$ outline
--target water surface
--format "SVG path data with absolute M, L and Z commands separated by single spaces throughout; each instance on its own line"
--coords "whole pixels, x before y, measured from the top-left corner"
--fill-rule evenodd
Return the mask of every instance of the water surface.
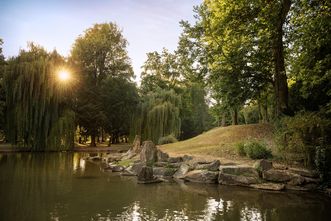
M 136 183 L 136 177 L 122 177 L 115 173 L 103 172 L 102 165 L 84 160 L 85 153 L 21 153 L 17 154 L 0 154 L 0 221 L 18 221 L 29 220 L 33 221 L 58 220 L 66 220 L 70 221 L 81 220 L 257 220 L 293 221 L 312 220 L 328 220 L 331 215 L 331 200 L 322 195 L 309 193 L 285 192 L 264 192 L 246 188 L 212 185 L 181 183 L 165 183 L 145 185 Z

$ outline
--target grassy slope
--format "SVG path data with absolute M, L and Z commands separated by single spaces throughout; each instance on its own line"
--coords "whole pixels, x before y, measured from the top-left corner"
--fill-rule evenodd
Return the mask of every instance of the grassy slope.
M 190 139 L 183 141 L 171 144 L 163 145 L 160 147 L 163 151 L 167 152 L 171 155 L 182 155 L 186 154 L 207 157 L 211 157 L 227 159 L 232 160 L 243 160 L 248 161 L 247 159 L 239 157 L 236 152 L 235 144 L 239 142 L 250 140 L 257 140 L 268 143 L 266 144 L 273 149 L 274 143 L 273 144 L 272 126 L 269 124 L 251 124 L 247 125 L 242 125 L 223 127 L 215 128 L 208 131 L 200 135 Z

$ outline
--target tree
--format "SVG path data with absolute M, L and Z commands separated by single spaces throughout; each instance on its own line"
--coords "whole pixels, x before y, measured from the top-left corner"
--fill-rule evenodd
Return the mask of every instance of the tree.
M 6 93 L 7 119 L 7 138 L 13 145 L 37 151 L 67 149 L 73 148 L 74 140 L 74 114 L 70 109 L 70 100 L 71 88 L 67 85 L 62 85 L 55 77 L 60 68 L 66 65 L 63 58 L 55 51 L 52 53 L 48 53 L 42 48 L 31 43 L 28 50 L 29 51 L 21 50 L 19 56 L 9 59 L 8 64 L 5 70 L 4 83 Z
M 2 47 L 3 41 L 0 37 L 0 130 L 3 134 L 4 133 L 5 127 L 5 111 L 6 107 L 5 102 L 6 104 L 5 95 L 6 97 L 5 92 L 3 82 L 4 84 L 3 79 L 5 67 L 6 62 L 2 52 Z
M 85 33 L 76 40 L 71 53 L 71 59 L 74 64 L 78 66 L 80 75 L 80 87 L 77 98 L 76 110 L 78 122 L 80 126 L 84 127 L 88 134 L 91 135 L 91 146 L 96 146 L 95 140 L 100 130 L 105 124 L 107 117 L 103 109 L 103 101 L 104 102 L 101 89 L 102 83 L 108 77 L 121 77 L 127 79 L 133 78 L 133 73 L 129 57 L 126 50 L 127 42 L 124 38 L 119 28 L 113 23 L 105 23 L 101 24 L 97 24 L 85 31 Z
M 139 96 L 137 90 L 136 85 L 124 78 L 118 77 L 113 77 L 109 76 L 103 83 L 101 89 L 102 98 L 103 102 L 103 108 L 106 118 L 105 125 L 103 126 L 106 132 L 108 132 L 111 136 L 111 143 L 118 143 L 119 136 L 124 135 L 130 135 L 130 128 L 132 120 L 132 117 L 136 110 L 138 105 L 139 100 Z

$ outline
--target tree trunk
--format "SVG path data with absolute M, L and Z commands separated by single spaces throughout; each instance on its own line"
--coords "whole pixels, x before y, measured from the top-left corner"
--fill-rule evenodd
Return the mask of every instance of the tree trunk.
M 90 146 L 92 147 L 96 147 L 96 135 L 91 135 L 91 142 Z
M 282 114 L 286 114 L 288 111 L 288 87 L 284 61 L 283 33 L 283 26 L 285 22 L 286 18 L 291 6 L 291 0 L 283 0 L 281 4 L 281 9 L 276 20 L 273 40 L 273 48 L 272 48 L 274 60 L 275 70 L 275 75 L 274 79 L 275 83 L 276 107 L 276 116 L 280 116 Z
M 237 108 L 235 108 L 233 109 L 232 118 L 232 125 L 238 125 L 238 112 Z
M 226 114 L 224 111 L 222 114 L 221 126 L 224 127 L 226 126 Z

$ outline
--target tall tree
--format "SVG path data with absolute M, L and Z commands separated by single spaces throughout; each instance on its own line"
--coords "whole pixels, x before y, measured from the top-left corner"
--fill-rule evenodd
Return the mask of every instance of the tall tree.
M 88 134 L 91 135 L 91 146 L 96 146 L 96 137 L 107 119 L 103 109 L 103 102 L 101 91 L 102 82 L 108 77 L 121 77 L 127 79 L 133 77 L 133 73 L 130 60 L 127 53 L 127 41 L 123 36 L 121 30 L 113 23 L 105 23 L 101 24 L 97 24 L 85 31 L 84 35 L 80 36 L 76 41 L 71 52 L 71 59 L 73 63 L 79 67 L 80 79 L 80 89 L 78 95 L 76 108 L 78 123 L 80 126 L 84 127 Z
M 6 120 L 5 113 L 6 106 L 5 101 L 6 103 L 5 96 L 5 92 L 3 82 L 4 84 L 3 79 L 5 67 L 6 62 L 2 52 L 2 49 L 3 41 L 0 37 L 0 133 L 3 133 L 4 135 L 5 125 L 5 118 Z
M 50 150 L 69 149 L 73 147 L 74 137 L 74 113 L 69 109 L 70 103 L 70 94 L 71 86 L 61 84 L 56 77 L 57 73 L 65 64 L 63 58 L 55 51 L 52 53 L 48 53 L 42 48 L 33 44 L 29 44 L 29 51 L 21 50 L 19 56 L 10 59 L 5 71 L 4 82 L 6 93 L 7 119 L 7 138 L 13 145 L 37 151 Z

